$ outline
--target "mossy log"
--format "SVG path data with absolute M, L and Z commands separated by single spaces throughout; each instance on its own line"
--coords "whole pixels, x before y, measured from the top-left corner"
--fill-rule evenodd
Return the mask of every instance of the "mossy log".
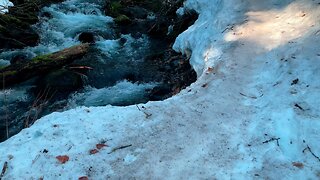
M 10 86 L 27 80 L 36 76 L 42 75 L 50 72 L 71 63 L 75 60 L 81 58 L 88 52 L 89 48 L 89 44 L 83 44 L 75 46 L 50 54 L 38 56 L 25 63 L 12 64 L 4 68 L 0 69 L 0 88 L 2 89 Z
M 0 14 L 0 49 L 21 49 L 27 46 L 36 46 L 38 43 L 40 38 L 37 32 L 31 26 L 39 21 L 39 13 L 42 7 L 55 3 L 63 1 L 64 0 L 11 0 L 15 5 L 9 8 L 9 12 L 5 14 Z

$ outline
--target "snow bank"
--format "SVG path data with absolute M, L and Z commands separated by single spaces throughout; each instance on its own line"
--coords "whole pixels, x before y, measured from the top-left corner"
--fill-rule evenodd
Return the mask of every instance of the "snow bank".
M 8 12 L 8 8 L 12 6 L 14 6 L 14 4 L 8 0 L 0 0 L 0 14 L 3 14 Z
M 173 47 L 175 50 L 191 56 L 190 62 L 199 76 L 203 73 L 205 69 L 214 65 L 220 56 L 223 52 L 221 50 L 223 45 L 221 44 L 218 46 L 213 46 L 218 40 L 222 38 L 221 33 L 226 26 L 228 22 L 233 22 L 237 18 L 243 18 L 236 15 L 239 15 L 233 12 L 243 9 L 243 3 L 236 3 L 232 5 L 233 1 L 214 0 L 190 0 L 185 2 L 185 10 L 192 9 L 197 11 L 200 15 L 195 25 L 190 27 L 187 31 L 178 36 L 175 43 Z M 222 7 L 228 7 L 231 9 L 223 8 L 224 13 L 220 13 Z
M 320 74 L 320 21 L 320 8 L 318 2 L 305 0 L 268 1 L 214 0 L 187 0 L 184 10 L 195 9 L 201 14 L 195 24 L 177 38 L 174 48 L 191 56 L 191 62 L 199 77 L 196 82 L 176 96 L 161 102 L 151 102 L 142 105 L 123 107 L 83 107 L 60 113 L 54 113 L 39 120 L 30 128 L 24 130 L 19 134 L 0 144 L 0 165 L 8 164 L 3 179 L 33 179 L 42 177 L 46 179 L 76 179 L 84 175 L 92 179 L 126 179 L 130 178 L 145 179 L 204 179 L 208 178 L 227 179 L 319 179 L 320 150 L 318 144 L 320 137 L 320 100 L 320 82 L 317 78 Z M 70 159 L 63 164 L 55 158 L 60 155 L 67 155 Z M 97 144 L 108 145 L 99 149 Z

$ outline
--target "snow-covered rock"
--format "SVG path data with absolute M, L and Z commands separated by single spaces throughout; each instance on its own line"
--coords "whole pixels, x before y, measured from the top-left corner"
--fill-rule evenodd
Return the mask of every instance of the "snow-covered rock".
M 318 145 L 320 137 L 320 82 L 318 78 L 320 74 L 320 6 L 317 1 L 301 0 L 268 1 L 216 0 L 187 0 L 184 9 L 194 9 L 201 14 L 195 24 L 177 38 L 174 48 L 191 56 L 191 63 L 198 73 L 198 80 L 178 95 L 163 101 L 124 107 L 83 107 L 60 113 L 54 113 L 38 120 L 31 128 L 25 129 L 17 135 L 0 144 L 0 167 L 7 161 L 7 168 L 2 179 L 76 179 L 85 175 L 91 179 L 127 179 L 131 178 L 144 179 L 290 179 L 320 179 L 320 146 Z M 63 164 L 55 157 L 67 154 L 69 160 Z M 108 145 L 99 149 L 97 144 Z
M 0 14 L 3 14 L 8 12 L 8 8 L 12 6 L 14 6 L 14 4 L 8 0 L 0 0 Z

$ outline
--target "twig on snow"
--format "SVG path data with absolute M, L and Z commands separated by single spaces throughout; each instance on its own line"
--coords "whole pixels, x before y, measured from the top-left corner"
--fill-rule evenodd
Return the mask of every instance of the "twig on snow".
M 239 94 L 243 96 L 248 98 L 257 99 L 258 97 L 254 96 L 250 96 L 240 92 Z M 261 94 L 259 97 L 261 97 L 265 94 Z
M 303 111 L 304 111 L 304 107 L 303 109 L 299 104 L 296 103 L 294 106 Z
M 229 30 L 233 30 L 234 29 L 234 25 L 230 25 L 232 26 L 228 25 L 221 33 L 223 33 Z
M 128 145 L 120 146 L 112 149 L 108 154 L 110 154 L 118 150 L 119 150 L 130 147 L 133 145 L 131 144 Z
M 320 161 L 320 157 L 314 154 L 314 153 L 309 146 L 308 144 L 307 147 L 302 151 L 304 154 L 307 149 L 318 161 Z
M 141 110 L 139 106 L 137 105 L 136 104 L 137 109 L 145 114 L 145 116 L 147 119 L 153 115 L 151 114 L 149 114 Z
M 263 144 L 270 143 L 268 142 L 276 141 L 277 142 L 277 146 L 279 146 L 279 139 L 281 138 L 274 138 L 274 137 L 270 139 L 263 142 Z
M 40 158 L 40 154 L 39 154 L 32 160 L 32 164 L 33 164 Z
M 6 161 L 3 166 L 2 171 L 0 175 L 0 180 L 1 180 L 4 175 L 6 171 L 8 166 L 8 162 Z

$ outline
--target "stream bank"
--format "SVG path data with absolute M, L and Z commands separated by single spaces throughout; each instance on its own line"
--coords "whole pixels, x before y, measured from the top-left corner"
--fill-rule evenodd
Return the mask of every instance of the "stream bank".
M 54 111 L 62 111 L 80 106 L 96 106 L 113 105 L 124 106 L 156 100 L 162 100 L 172 96 L 196 80 L 196 74 L 191 67 L 187 57 L 173 51 L 172 47 L 175 37 L 191 25 L 197 18 L 197 14 L 193 12 L 188 12 L 183 16 L 177 16 L 175 12 L 182 5 L 182 1 L 177 1 L 170 3 L 155 1 L 94 1 L 71 0 L 46 6 L 37 12 L 37 19 L 28 25 L 35 23 L 30 29 L 35 32 L 38 38 L 34 38 L 33 42 L 20 47 L 9 45 L 3 47 L 0 55 L 1 63 L 7 65 L 11 63 L 28 61 L 37 56 L 58 51 L 83 42 L 88 42 L 92 44 L 90 50 L 85 56 L 62 68 L 49 71 L 42 76 L 30 79 L 22 83 L 6 88 L 0 92 L 0 96 L 3 103 L 0 110 L 0 140 L 2 141 L 17 133 L 22 129 L 30 126 L 39 118 Z M 9 10 L 8 16 L 15 17 Z M 33 37 L 25 34 L 26 38 Z

